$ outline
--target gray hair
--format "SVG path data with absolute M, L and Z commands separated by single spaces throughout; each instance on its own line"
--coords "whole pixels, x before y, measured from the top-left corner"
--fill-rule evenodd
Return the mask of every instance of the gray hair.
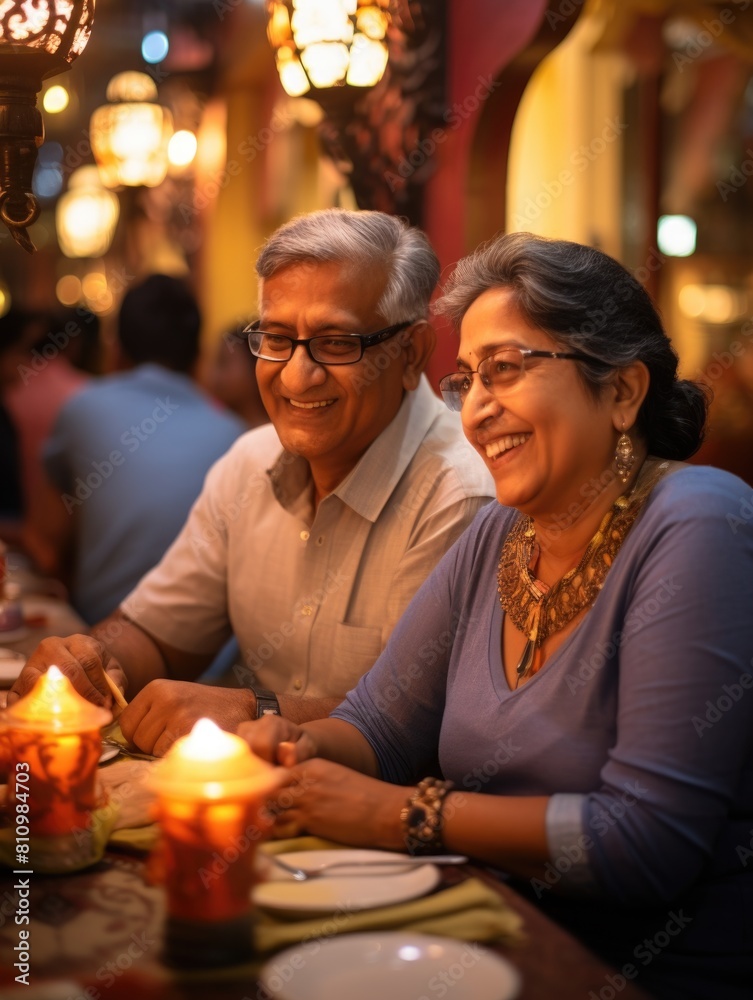
M 352 211 L 341 209 L 328 209 L 295 217 L 272 234 L 261 250 L 255 269 L 260 278 L 268 278 L 284 268 L 297 263 L 348 262 L 364 268 L 385 267 L 387 274 L 386 288 L 378 306 L 379 313 L 389 325 L 427 317 L 431 297 L 439 278 L 439 261 L 425 234 L 402 219 L 376 211 Z
M 653 302 L 643 286 L 619 262 L 595 248 L 563 240 L 555 240 L 519 232 L 495 237 L 458 263 L 434 311 L 449 316 L 457 327 L 474 301 L 490 288 L 510 288 L 516 305 L 529 324 L 546 332 L 566 350 L 588 354 L 594 363 L 576 361 L 584 385 L 597 397 L 617 370 L 639 360 L 648 367 L 650 387 L 638 415 L 637 425 L 652 454 L 681 461 L 694 453 L 702 441 L 709 396 L 705 386 L 678 378 L 678 359 Z

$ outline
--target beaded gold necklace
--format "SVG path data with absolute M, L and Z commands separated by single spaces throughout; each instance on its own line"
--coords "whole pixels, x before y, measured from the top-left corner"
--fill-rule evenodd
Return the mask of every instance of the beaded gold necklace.
M 539 551 L 532 519 L 525 515 L 516 522 L 503 544 L 498 571 L 498 589 L 501 606 L 517 629 L 527 635 L 527 641 L 516 669 L 516 684 L 531 674 L 536 651 L 548 636 L 562 629 L 578 614 L 593 603 L 624 540 L 654 487 L 670 466 L 667 462 L 646 461 L 630 491 L 617 498 L 602 520 L 578 564 L 551 587 L 536 578 L 533 569 L 538 559 Z

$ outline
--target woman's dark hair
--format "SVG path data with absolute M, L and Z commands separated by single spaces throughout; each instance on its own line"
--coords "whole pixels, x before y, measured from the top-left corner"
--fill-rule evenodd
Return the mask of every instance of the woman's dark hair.
M 619 261 L 594 248 L 568 241 L 548 239 L 524 232 L 496 236 L 458 263 L 434 309 L 451 318 L 457 327 L 471 304 L 483 293 L 494 287 L 511 288 L 517 308 L 530 324 L 543 330 L 566 349 L 586 353 L 597 363 L 575 362 L 585 385 L 597 397 L 616 370 L 642 360 L 650 374 L 650 386 L 637 418 L 637 428 L 652 455 L 682 461 L 694 453 L 702 443 L 710 392 L 703 384 L 677 378 L 678 357 L 664 329 L 659 314 L 646 290 Z

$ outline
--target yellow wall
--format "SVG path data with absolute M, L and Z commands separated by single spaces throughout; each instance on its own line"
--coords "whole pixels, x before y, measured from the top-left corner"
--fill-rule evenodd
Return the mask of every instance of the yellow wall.
M 621 147 L 626 130 L 620 117 L 620 103 L 626 68 L 622 59 L 614 54 L 593 54 L 592 48 L 604 29 L 600 18 L 588 5 L 568 37 L 537 68 L 521 100 L 512 135 L 507 202 L 507 231 L 527 230 L 538 234 L 594 244 L 616 256 L 620 256 L 621 204 Z

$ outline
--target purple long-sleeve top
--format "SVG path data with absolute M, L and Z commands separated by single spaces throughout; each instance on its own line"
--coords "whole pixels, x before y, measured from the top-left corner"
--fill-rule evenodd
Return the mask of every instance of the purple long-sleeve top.
M 501 662 L 502 613 L 495 582 L 501 546 L 518 513 L 494 504 L 482 510 L 417 593 L 378 661 L 333 715 L 357 726 L 375 750 L 383 779 L 406 785 L 438 770 L 460 789 L 497 795 L 548 795 L 549 882 L 572 894 L 586 891 L 627 906 L 662 906 L 690 891 L 725 882 L 734 895 L 721 894 L 753 914 L 753 850 L 753 781 L 753 490 L 738 478 L 709 467 L 684 467 L 661 479 L 624 542 L 594 604 L 540 672 L 516 691 L 509 688 Z

